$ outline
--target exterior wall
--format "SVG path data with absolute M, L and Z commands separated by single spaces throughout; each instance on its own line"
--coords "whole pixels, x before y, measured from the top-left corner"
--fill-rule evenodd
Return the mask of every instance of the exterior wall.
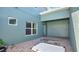
M 6 7 L 8 8 L 1 8 L 2 10 L 0 13 L 0 20 L 3 20 L 1 21 L 0 22 L 2 22 L 2 28 L 1 26 L 2 31 L 0 31 L 1 38 L 7 42 L 9 44 L 13 44 L 23 42 L 29 40 L 36 39 L 34 38 L 41 37 L 43 34 L 43 29 L 42 31 L 43 26 L 42 28 L 42 22 L 41 24 L 39 15 L 34 14 L 34 16 L 32 13 L 32 15 L 27 12 L 21 11 L 23 10 L 19 10 L 15 8 L 10 8 Z M 37 35 L 27 36 L 25 35 L 25 31 L 26 21 L 30 21 L 34 22 L 38 24 L 38 34 Z M 8 25 L 8 16 L 11 16 L 16 18 L 18 22 L 18 24 L 19 25 L 15 26 Z M 31 9 L 30 12 L 31 14 Z M 27 11 L 27 9 L 25 10 Z M 40 31 L 41 31 L 41 32 L 40 33 Z M 1 32 L 2 32 L 2 33 L 1 34 Z
M 0 18 L 0 31 L 2 31 L 2 20 Z M 1 33 L 3 32 L 0 32 L 0 39 L 1 37 Z
M 76 48 L 76 44 L 79 44 L 77 43 L 76 43 L 75 38 L 73 24 L 71 14 L 76 11 L 79 10 L 79 7 L 75 7 L 77 8 L 74 7 L 72 8 L 69 9 L 71 10 L 67 10 L 63 11 L 63 10 L 59 12 L 54 12 L 53 14 L 51 13 L 47 15 L 48 14 L 41 16 L 41 21 L 40 20 L 40 16 L 36 13 L 38 12 L 34 13 L 32 13 L 34 10 L 31 11 L 31 8 L 29 12 L 31 13 L 29 15 L 28 11 L 24 12 L 24 11 L 13 8 L 0 8 L 0 38 L 1 38 L 7 42 L 9 44 L 19 43 L 25 41 L 30 40 L 43 36 L 43 34 L 45 34 L 43 31 L 43 23 L 40 22 L 42 21 L 54 20 L 59 19 L 65 17 L 63 18 L 70 17 L 69 22 L 69 35 L 71 44 L 75 52 L 76 50 L 77 52 Z M 28 21 L 32 21 L 38 23 L 38 35 L 29 36 L 25 36 L 25 22 Z M 18 22 L 18 25 L 16 26 L 12 26 L 8 25 L 8 16 L 12 16 L 17 18 Z
M 73 20 L 76 20 L 72 18 L 72 13 L 78 10 L 79 10 L 79 7 L 73 7 L 71 8 L 70 9 L 70 15 L 69 26 L 70 24 L 69 28 L 70 32 L 69 30 L 70 41 L 72 46 L 75 52 L 76 50 L 77 52 L 76 43 L 75 37 L 74 32 L 75 34 L 74 29 L 75 29 L 73 25 L 73 23 L 74 25 Z
M 2 38 L 2 26 L 3 28 L 2 23 L 1 14 L 0 16 L 0 38 Z M 0 9 L 0 15 L 2 10 L 3 9 Z
M 65 16 L 67 15 L 67 17 L 69 17 L 69 38 L 70 38 L 70 42 L 71 42 L 72 47 L 73 47 L 74 51 L 78 51 L 76 50 L 76 40 L 75 40 L 75 35 L 74 34 L 73 20 L 72 20 L 72 16 L 71 15 L 74 12 L 78 10 L 79 10 L 79 7 L 73 7 L 68 9 L 70 9 L 65 11 L 66 12 L 66 15 Z M 47 14 L 42 16 L 41 18 L 42 20 L 40 21 L 57 20 L 59 18 L 60 15 L 63 15 L 64 13 L 58 13 L 58 12 L 56 13 L 56 12 L 54 13 L 54 14 L 51 13 L 51 14 L 48 14 L 48 15 Z M 55 13 L 56 13 L 56 14 Z M 57 13 L 58 13 L 58 14 Z M 62 17 L 63 17 L 63 16 Z
M 51 36 L 60 37 L 68 37 L 68 19 L 62 19 L 64 20 L 59 20 L 47 22 L 47 36 Z
M 41 17 L 41 21 L 45 21 L 54 20 L 66 18 L 70 17 L 69 16 L 69 10 L 68 9 L 66 10 L 61 10 L 53 12 L 46 14 L 42 15 Z

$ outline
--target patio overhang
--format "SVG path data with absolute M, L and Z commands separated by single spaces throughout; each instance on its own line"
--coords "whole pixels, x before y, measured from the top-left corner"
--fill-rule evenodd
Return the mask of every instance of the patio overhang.
M 57 8 L 46 11 L 40 13 L 41 19 L 41 21 L 47 21 L 60 19 L 67 18 L 69 18 L 69 8 L 68 7 L 65 7 L 61 8 Z

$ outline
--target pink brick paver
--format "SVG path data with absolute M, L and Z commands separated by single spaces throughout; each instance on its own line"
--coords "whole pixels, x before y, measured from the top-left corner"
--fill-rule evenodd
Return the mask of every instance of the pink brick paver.
M 41 42 L 46 41 L 48 42 L 46 43 L 53 44 L 65 47 L 67 53 L 68 52 L 72 52 L 73 51 L 71 45 L 70 47 L 70 43 L 68 39 L 62 38 L 48 37 L 40 37 L 42 38 L 37 38 L 37 39 L 24 42 L 21 43 L 8 46 L 7 52 L 33 52 L 32 49 L 32 47 Z

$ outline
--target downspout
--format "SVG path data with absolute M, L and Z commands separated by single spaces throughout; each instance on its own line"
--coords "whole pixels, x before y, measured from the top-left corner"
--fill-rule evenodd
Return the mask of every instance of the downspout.
M 44 32 L 44 37 L 47 37 L 47 22 L 43 22 L 43 26 Z
M 48 31 L 47 33 L 48 26 L 47 28 L 47 21 L 46 24 L 46 38 L 47 36 Z

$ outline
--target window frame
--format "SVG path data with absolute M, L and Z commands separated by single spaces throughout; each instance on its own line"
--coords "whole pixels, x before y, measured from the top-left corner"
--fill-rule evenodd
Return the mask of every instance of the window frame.
M 17 19 L 14 17 L 8 17 L 8 25 L 15 26 L 17 26 Z M 16 19 L 16 23 L 15 24 L 11 24 L 9 23 L 11 19 Z
M 36 35 L 38 34 L 38 24 L 36 23 L 32 22 L 28 22 L 26 23 L 31 23 L 31 28 L 26 28 L 25 26 L 25 36 L 29 36 Z M 26 29 L 31 29 L 31 34 L 28 34 L 26 35 Z M 36 29 L 36 33 L 34 35 L 33 33 L 33 29 Z M 34 23 L 35 24 L 36 24 L 36 28 L 34 28 L 32 27 Z

